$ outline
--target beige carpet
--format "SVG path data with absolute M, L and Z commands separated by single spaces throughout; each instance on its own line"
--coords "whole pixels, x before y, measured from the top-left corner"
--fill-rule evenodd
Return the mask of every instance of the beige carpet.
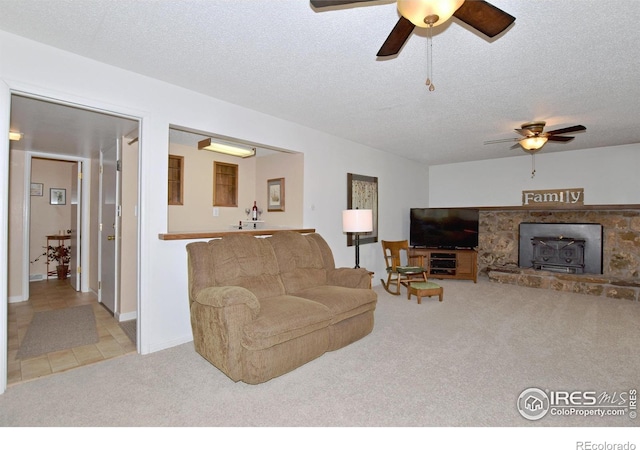
M 99 339 L 92 304 L 75 307 L 34 313 L 33 317 L 18 351 L 18 359 L 25 359 L 60 350 L 97 343 Z
M 523 390 L 532 387 L 549 390 L 592 390 L 611 393 L 640 388 L 640 303 L 630 301 L 496 284 L 482 279 L 477 282 L 444 280 L 444 302 L 425 298 L 420 306 L 402 296 L 391 296 L 377 286 L 379 297 L 374 332 L 346 348 L 327 354 L 279 378 L 257 386 L 233 382 L 193 351 L 192 342 L 147 355 L 129 355 L 10 387 L 0 398 L 0 423 L 9 426 L 94 426 L 365 427 L 633 427 L 638 430 L 640 418 L 548 415 L 539 421 L 529 421 L 519 414 L 516 401 Z M 584 440 L 593 435 L 578 431 Z M 575 441 L 561 448 L 576 448 Z

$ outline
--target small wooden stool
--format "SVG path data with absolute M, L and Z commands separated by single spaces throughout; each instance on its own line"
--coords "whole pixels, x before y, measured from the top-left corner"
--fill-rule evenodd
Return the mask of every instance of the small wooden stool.
M 407 297 L 410 301 L 412 293 L 417 296 L 417 303 L 421 305 L 421 298 L 424 296 L 430 297 L 435 295 L 439 295 L 439 301 L 442 302 L 443 300 L 443 288 L 439 285 L 435 283 L 431 282 L 410 282 L 407 286 Z

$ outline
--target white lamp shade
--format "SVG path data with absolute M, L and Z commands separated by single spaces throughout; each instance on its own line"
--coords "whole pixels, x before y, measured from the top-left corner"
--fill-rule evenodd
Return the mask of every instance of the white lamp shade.
M 351 209 L 349 210 L 343 210 L 342 220 L 343 218 L 343 231 L 348 232 L 361 233 L 373 231 L 372 209 Z

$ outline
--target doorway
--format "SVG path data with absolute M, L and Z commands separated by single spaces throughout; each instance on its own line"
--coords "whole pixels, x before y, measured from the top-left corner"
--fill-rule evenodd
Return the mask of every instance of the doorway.
M 66 159 L 80 162 L 84 168 L 78 191 L 87 194 L 77 200 L 87 207 L 80 208 L 80 241 L 82 245 L 79 255 L 81 259 L 79 274 L 82 278 L 78 286 L 82 292 L 99 292 L 99 265 L 97 251 L 99 238 L 97 212 L 98 204 L 99 156 L 102 149 L 123 142 L 132 142 L 134 135 L 136 142 L 140 123 L 139 119 L 87 107 L 82 107 L 20 93 L 11 93 L 10 129 L 19 131 L 22 136 L 20 141 L 11 142 L 9 148 L 9 178 L 11 182 L 8 188 L 11 212 L 8 233 L 12 238 L 19 234 L 16 230 L 22 230 L 21 249 L 8 249 L 9 257 L 7 283 L 8 298 L 10 303 L 28 300 L 29 293 L 29 273 L 28 214 L 26 209 L 29 202 L 31 179 L 21 167 L 16 168 L 13 159 L 26 161 L 26 153 L 43 158 Z M 134 266 L 134 278 L 129 280 L 126 287 L 129 296 L 134 298 L 133 303 L 114 317 L 120 320 L 138 319 L 138 286 L 139 222 L 137 213 L 139 201 L 138 178 L 138 144 L 134 146 L 125 146 L 129 159 L 136 160 L 128 174 L 135 184 L 124 193 L 128 203 L 135 206 L 122 213 L 129 215 L 128 221 L 134 223 L 134 235 L 128 238 L 128 262 Z M 68 203 L 72 198 L 73 186 L 66 191 Z M 50 187 L 43 187 L 43 196 L 48 196 Z M 0 394 L 7 383 L 0 383 Z M 5 350 L 7 341 L 1 343 Z M 23 211 L 18 214 L 12 214 L 16 211 Z
M 82 184 L 84 160 L 60 155 L 39 156 L 27 151 L 25 162 L 25 178 L 29 181 L 30 189 L 29 195 L 25 195 L 25 207 L 27 214 L 27 232 L 24 237 L 27 254 L 25 269 L 25 276 L 22 300 L 28 300 L 31 283 L 63 276 L 76 291 L 81 291 L 86 281 L 82 279 L 83 254 L 82 238 L 89 233 L 83 229 L 82 211 L 88 207 L 83 202 L 82 190 L 86 189 Z M 58 275 L 56 268 L 62 265 L 68 267 Z M 58 257 L 58 260 L 51 260 L 50 256 Z

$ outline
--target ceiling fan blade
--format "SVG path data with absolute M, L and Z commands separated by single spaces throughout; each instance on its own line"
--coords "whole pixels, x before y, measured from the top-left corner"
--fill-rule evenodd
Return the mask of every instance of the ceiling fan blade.
M 550 131 L 546 132 L 546 134 L 551 135 L 570 133 L 581 131 L 585 131 L 586 129 L 587 128 L 581 125 L 575 125 L 577 126 L 573 126 L 555 130 Z
M 494 140 L 484 141 L 484 144 L 490 144 L 501 143 L 510 142 L 519 141 L 522 139 L 520 138 L 506 138 L 508 139 L 504 139 Z
M 315 8 L 321 8 L 351 4 L 378 1 L 376 0 L 310 0 L 311 5 Z
M 548 137 L 547 135 L 548 141 L 567 142 L 572 140 L 576 137 L 570 136 L 565 136 L 553 135 L 549 135 Z
M 400 17 L 400 18 L 387 38 L 378 52 L 376 56 L 390 56 L 398 53 L 415 28 L 415 25 L 410 21 L 404 17 Z
M 515 21 L 514 17 L 485 1 L 479 0 L 469 1 L 464 2 L 460 8 L 454 14 L 455 17 L 489 37 L 493 37 L 505 30 L 510 25 Z

